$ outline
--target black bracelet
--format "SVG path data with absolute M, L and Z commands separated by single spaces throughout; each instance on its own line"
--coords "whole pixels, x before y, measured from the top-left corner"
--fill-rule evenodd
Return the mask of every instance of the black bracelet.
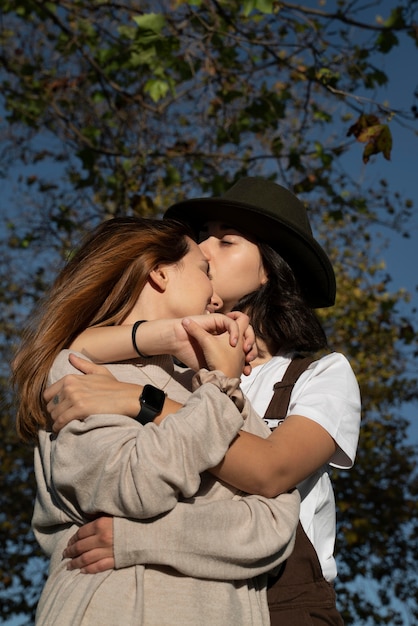
M 136 341 L 136 332 L 138 328 L 140 325 L 149 320 L 141 320 L 135 322 L 132 329 L 132 343 L 135 350 L 139 356 L 146 359 L 151 358 L 151 357 L 144 354 L 138 349 Z

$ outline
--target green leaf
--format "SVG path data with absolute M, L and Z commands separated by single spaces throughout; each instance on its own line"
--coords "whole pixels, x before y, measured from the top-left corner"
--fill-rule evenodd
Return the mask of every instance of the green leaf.
M 263 14 L 271 14 L 273 11 L 273 0 L 244 0 L 243 5 L 243 13 L 245 17 L 248 17 L 254 10 L 259 12 Z
M 147 81 L 145 86 L 145 90 L 150 96 L 154 102 L 157 102 L 166 96 L 169 90 L 169 85 L 167 81 L 159 79 L 152 79 Z
M 255 8 L 260 12 L 264 14 L 271 14 L 273 11 L 273 0 L 256 0 L 255 3 Z
M 384 31 L 379 34 L 376 40 L 377 47 L 379 51 L 383 53 L 387 53 L 395 46 L 399 45 L 399 40 L 397 36 L 391 31 Z
M 393 141 L 391 132 L 388 125 L 383 125 L 381 130 L 377 139 L 377 147 L 379 151 L 383 153 L 383 155 L 386 160 L 390 160 L 392 145 Z
M 152 13 L 147 14 L 133 17 L 134 21 L 141 30 L 146 31 L 152 31 L 153 33 L 160 34 L 166 24 L 166 20 L 164 16 L 160 14 Z
M 392 10 L 389 18 L 384 22 L 384 26 L 391 29 L 397 29 L 397 30 L 405 28 L 406 24 L 403 13 L 404 13 L 404 9 L 400 6 L 393 9 Z

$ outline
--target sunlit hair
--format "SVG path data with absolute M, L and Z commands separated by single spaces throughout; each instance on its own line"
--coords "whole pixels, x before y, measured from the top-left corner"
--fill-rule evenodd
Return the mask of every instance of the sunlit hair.
M 168 220 L 155 220 L 125 217 L 109 220 L 101 224 L 84 239 L 81 245 L 59 274 L 48 293 L 38 304 L 30 320 L 30 326 L 24 331 L 21 344 L 12 366 L 12 379 L 17 395 L 17 430 L 23 440 L 35 439 L 39 427 L 47 427 L 49 419 L 42 396 L 46 385 L 48 373 L 57 354 L 69 345 L 86 327 L 97 326 L 118 325 L 125 319 L 132 309 L 144 287 L 151 271 L 161 264 L 176 264 L 190 251 L 188 237 L 193 237 L 187 226 Z
M 256 291 L 242 298 L 235 309 L 245 311 L 249 316 L 256 335 L 264 341 L 271 354 L 291 352 L 313 352 L 327 347 L 327 341 L 325 333 L 313 310 L 306 304 L 298 283 L 292 270 L 282 257 L 268 245 L 264 243 L 257 243 L 268 278 L 267 282 Z

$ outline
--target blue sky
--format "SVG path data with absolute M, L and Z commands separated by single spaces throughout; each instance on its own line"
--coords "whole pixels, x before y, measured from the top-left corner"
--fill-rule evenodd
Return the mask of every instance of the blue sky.
M 385 178 L 388 182 L 390 189 L 399 191 L 405 198 L 410 198 L 414 203 L 414 215 L 409 226 L 410 237 L 406 239 L 397 234 L 382 229 L 381 234 L 389 240 L 388 248 L 382 251 L 381 257 L 385 261 L 388 273 L 393 277 L 392 287 L 394 291 L 402 287 L 412 294 L 412 305 L 418 310 L 418 160 L 418 120 L 409 124 L 409 128 L 397 123 L 395 118 L 390 125 L 393 137 L 393 147 L 390 161 L 386 161 L 381 154 L 372 158 L 368 164 L 363 164 L 361 158 L 363 144 L 352 147 L 347 158 L 347 167 L 354 178 L 369 187 L 376 181 Z M 406 110 L 413 102 L 413 93 L 418 87 L 418 50 L 411 39 L 405 36 L 401 38 L 401 46 L 386 57 L 381 57 L 381 66 L 390 76 L 389 86 L 382 89 L 378 95 L 388 105 L 396 109 Z M 411 422 L 410 433 L 411 440 L 418 445 L 418 402 L 405 407 L 405 414 Z M 416 311 L 415 317 L 417 321 L 418 315 Z

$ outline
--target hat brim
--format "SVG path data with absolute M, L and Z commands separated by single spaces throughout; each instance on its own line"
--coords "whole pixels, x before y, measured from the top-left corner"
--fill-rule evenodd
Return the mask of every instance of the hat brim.
M 209 221 L 219 221 L 234 228 L 258 242 L 264 242 L 268 244 L 282 256 L 292 269 L 300 285 L 307 303 L 311 308 L 330 307 L 335 303 L 336 287 L 335 276 L 331 263 L 324 251 L 314 238 L 309 236 L 281 217 L 271 214 L 252 205 L 226 198 L 215 197 L 186 200 L 173 205 L 166 211 L 164 217 L 188 223 L 197 235 L 205 223 Z

